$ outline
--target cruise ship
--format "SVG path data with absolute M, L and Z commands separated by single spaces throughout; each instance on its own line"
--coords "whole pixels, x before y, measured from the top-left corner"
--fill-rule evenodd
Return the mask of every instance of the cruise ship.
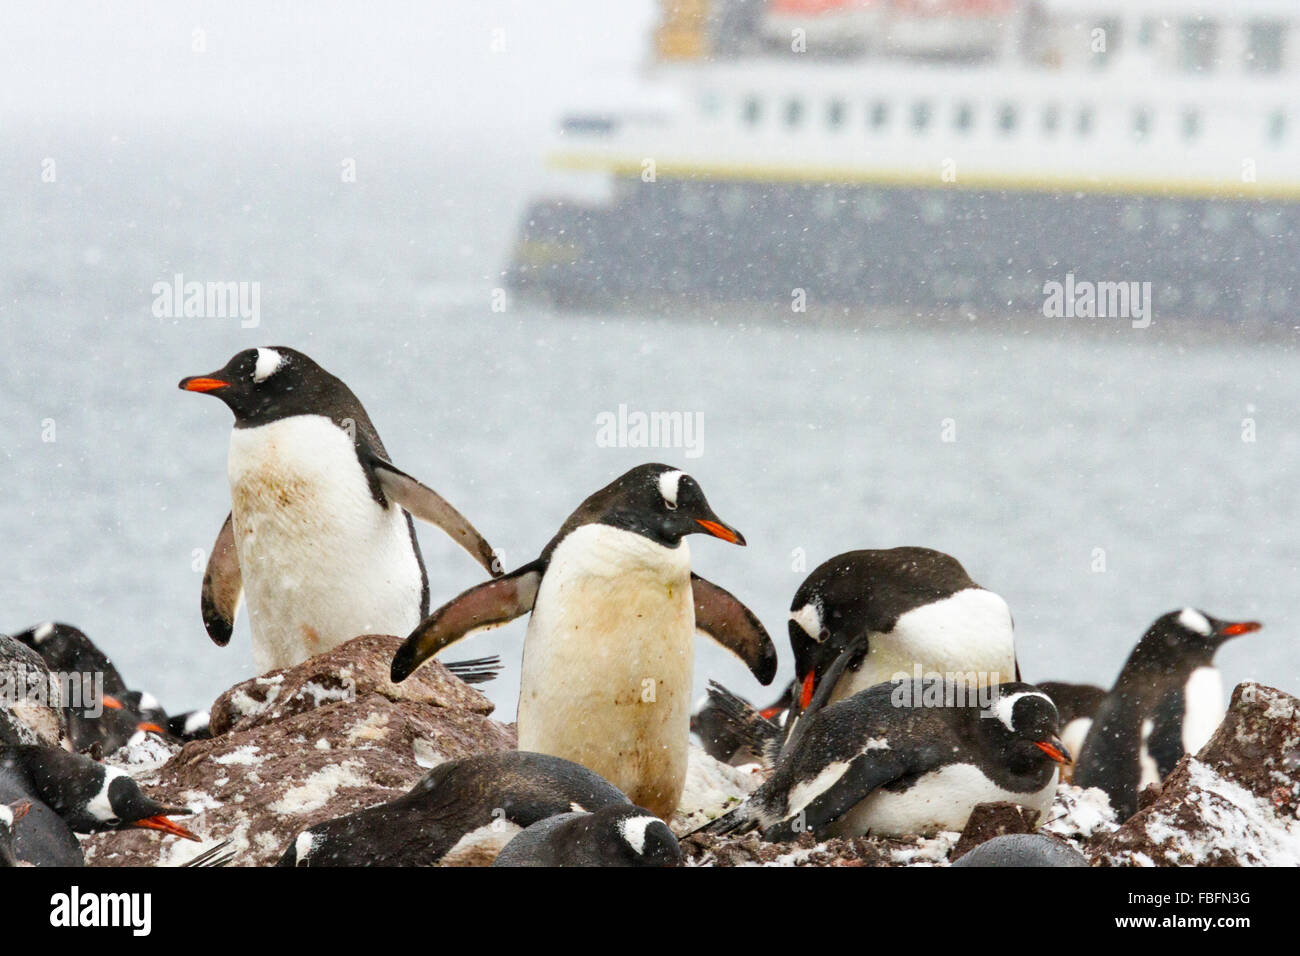
M 584 186 L 540 197 L 527 210 L 508 274 L 516 292 L 566 308 L 688 308 L 726 302 L 788 311 L 884 307 L 912 314 L 952 312 L 981 315 L 1042 311 L 1049 283 L 1149 283 L 1156 320 L 1189 317 L 1239 322 L 1292 321 L 1300 311 L 1300 6 L 1289 0 L 1127 0 L 1109 3 L 1078 0 L 663 0 L 645 79 L 648 105 L 566 115 L 546 160 Z

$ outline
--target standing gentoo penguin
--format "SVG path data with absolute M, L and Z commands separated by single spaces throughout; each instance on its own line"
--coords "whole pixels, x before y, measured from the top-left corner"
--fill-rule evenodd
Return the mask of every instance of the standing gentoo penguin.
M 986 684 L 1019 679 L 1011 613 L 1003 598 L 975 583 L 957 560 L 946 554 L 922 547 L 900 547 L 886 550 L 857 550 L 836 556 L 816 568 L 797 590 L 791 606 L 789 631 L 801 693 L 795 705 L 806 709 L 825 672 L 846 651 L 853 655 L 827 700 L 839 701 L 901 673 L 912 679 L 917 664 L 923 672 L 948 674 L 976 672 Z
M 551 817 L 533 824 L 522 831 L 505 846 L 492 865 L 496 867 L 664 867 L 680 865 L 683 855 L 676 837 L 660 818 L 639 807 L 614 805 L 595 812 L 574 812 Z
M 202 587 L 202 616 L 211 639 L 223 647 L 229 640 L 241 593 L 247 594 L 255 663 L 261 672 L 291 666 L 364 633 L 407 634 L 429 610 L 427 579 L 411 515 L 439 526 L 495 575 L 491 548 L 465 518 L 436 493 L 392 464 L 363 406 L 347 386 L 298 350 L 277 347 L 243 350 L 214 374 L 182 379 L 180 389 L 213 394 L 227 404 L 235 415 L 227 464 L 233 505 L 213 548 Z
M 525 639 L 518 719 L 519 748 L 571 759 L 602 775 L 638 804 L 666 818 L 676 808 L 686 779 L 695 630 L 699 629 L 742 658 L 762 683 L 770 683 L 776 671 L 776 649 L 755 616 L 729 593 L 692 573 L 686 535 L 703 532 L 741 546 L 744 538 L 717 517 L 694 478 L 665 464 L 648 464 L 634 468 L 583 502 L 536 559 L 503 578 L 464 592 L 421 623 L 397 652 L 392 665 L 392 681 L 401 681 L 427 658 L 474 630 L 501 624 L 533 611 Z
M 277 866 L 385 866 L 487 865 L 519 831 L 541 820 L 564 813 L 595 811 L 611 806 L 631 807 L 626 796 L 606 781 L 580 765 L 548 755 L 516 751 L 505 751 L 449 761 L 435 767 L 403 797 L 316 825 L 300 833 L 282 856 Z
M 31 804 L 30 814 L 14 834 L 14 850 L 19 860 L 41 866 L 82 866 L 81 848 L 73 834 L 137 828 L 151 829 L 196 841 L 200 838 L 167 818 L 174 815 L 189 814 L 191 810 L 164 806 L 145 795 L 127 774 L 83 756 L 44 746 L 0 747 L 0 804 L 20 800 Z
M 926 680 L 911 680 L 897 684 L 879 684 L 807 715 L 799 739 L 792 739 L 780 755 L 773 773 L 741 806 L 701 829 L 722 833 L 761 827 L 764 839 L 788 841 L 807 829 L 817 837 L 872 834 L 890 836 L 926 834 L 942 830 L 962 830 L 975 804 L 1008 800 L 1039 811 L 1043 822 L 1056 792 L 1058 766 L 1071 758 L 1059 740 L 1057 711 L 1048 697 L 1032 685 L 1012 682 L 982 692 L 993 696 L 988 707 L 957 693 L 958 686 L 947 680 L 934 693 L 936 705 L 927 703 Z
M 1143 787 L 1162 778 L 1158 764 L 1162 760 L 1168 768 L 1197 741 L 1202 745 L 1221 719 L 1223 710 L 1221 685 L 1213 681 L 1209 694 L 1202 672 L 1212 666 L 1214 654 L 1227 639 L 1260 630 L 1259 622 L 1224 622 L 1191 607 L 1161 615 L 1146 631 L 1126 661 L 1112 689 L 1098 709 L 1074 770 L 1074 784 L 1084 787 L 1098 787 L 1106 792 L 1119 820 L 1126 820 L 1136 812 L 1138 795 Z M 1181 698 L 1180 706 L 1169 703 Z

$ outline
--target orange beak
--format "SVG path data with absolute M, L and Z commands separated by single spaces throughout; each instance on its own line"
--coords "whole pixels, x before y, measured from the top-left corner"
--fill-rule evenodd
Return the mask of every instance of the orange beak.
M 31 803 L 25 801 L 14 803 L 9 805 L 15 823 L 26 815 L 31 810 Z
M 781 706 L 772 706 L 760 710 L 759 713 L 764 719 L 771 720 L 779 716 L 783 709 Z
M 108 709 L 117 710 L 123 709 L 122 703 L 114 697 L 105 694 L 102 699 L 103 706 Z
M 152 732 L 163 735 L 167 733 L 165 729 L 155 723 L 147 722 L 141 722 L 136 725 L 136 730 L 141 731 Z
M 1262 628 L 1262 624 L 1254 621 L 1239 622 L 1229 623 L 1219 628 L 1218 633 L 1223 636 L 1236 636 L 1257 631 Z
M 1072 762 L 1072 758 L 1068 751 L 1059 740 L 1055 739 L 1048 741 L 1036 741 L 1033 743 L 1053 761 L 1062 764 L 1067 764 Z
M 130 824 L 130 827 L 156 830 L 189 840 L 201 842 L 201 838 L 162 815 L 153 817 L 145 818 Z
M 227 387 L 230 383 L 220 379 L 209 377 L 198 376 L 185 379 L 180 383 L 180 389 L 196 392 L 208 392 Z
M 800 701 L 800 706 L 801 710 L 806 710 L 809 706 L 814 693 L 816 680 L 815 670 L 810 670 L 805 677 L 802 683 Z
M 745 540 L 738 532 L 718 522 L 704 519 L 696 519 L 698 524 L 710 534 L 730 543 L 745 546 Z

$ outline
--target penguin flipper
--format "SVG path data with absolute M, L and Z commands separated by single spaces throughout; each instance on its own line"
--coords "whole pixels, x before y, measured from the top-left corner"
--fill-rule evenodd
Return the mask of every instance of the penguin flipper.
M 787 842 L 797 839 L 801 832 L 810 831 L 816 836 L 820 836 L 822 830 L 850 810 L 876 789 L 911 773 L 924 773 L 927 768 L 910 768 L 899 755 L 887 749 L 870 748 L 863 751 L 848 764 L 840 775 L 832 781 L 801 808 L 790 807 L 791 813 L 782 821 L 764 830 L 763 838 L 771 842 Z
M 756 616 L 730 593 L 692 572 L 691 578 L 695 610 L 696 628 L 739 657 L 763 685 L 771 684 L 777 669 L 777 656 L 775 646 Z
M 378 456 L 372 456 L 370 460 L 372 473 L 384 495 L 415 517 L 440 528 L 469 553 L 494 577 L 500 577 L 503 572 L 491 546 L 477 531 L 470 522 L 443 498 L 430 488 Z
M 206 631 L 217 645 L 224 646 L 229 642 L 243 591 L 241 571 L 234 536 L 232 514 L 228 514 L 217 537 L 208 560 L 201 591 L 201 612 Z
M 415 628 L 396 652 L 391 667 L 391 678 L 394 683 L 402 681 L 422 663 L 448 645 L 475 631 L 501 625 L 521 616 L 532 609 L 542 579 L 543 567 L 540 561 L 535 561 L 506 576 L 492 580 L 463 592 L 427 617 Z

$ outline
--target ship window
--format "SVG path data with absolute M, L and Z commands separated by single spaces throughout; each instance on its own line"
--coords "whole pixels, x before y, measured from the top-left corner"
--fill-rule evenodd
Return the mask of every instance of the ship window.
M 1283 58 L 1283 47 L 1286 28 L 1284 22 L 1273 20 L 1256 20 L 1247 25 L 1248 41 L 1246 55 L 1246 67 L 1248 71 L 1258 73 L 1275 73 L 1281 71 Z
M 923 131 L 928 127 L 931 116 L 931 107 L 929 103 L 925 101 L 918 101 L 913 105 L 912 112 L 912 125 L 918 132 Z
M 1077 133 L 1081 136 L 1089 135 L 1092 131 L 1094 116 L 1093 111 L 1091 107 L 1084 107 L 1080 109 L 1077 117 L 1076 126 Z
M 795 99 L 787 101 L 785 117 L 787 125 L 792 126 L 796 126 L 801 122 L 803 114 L 803 106 L 802 101 Z
M 1136 139 L 1145 140 L 1150 135 L 1152 121 L 1150 111 L 1144 108 L 1139 108 L 1133 112 L 1133 132 Z
M 1275 111 L 1269 116 L 1268 127 L 1268 137 L 1271 143 L 1276 144 L 1280 143 L 1284 138 L 1286 134 L 1286 114 L 1280 109 Z
M 832 100 L 828 103 L 827 110 L 827 123 L 832 128 L 839 128 L 843 125 L 845 110 L 845 106 L 843 100 Z
M 1050 104 L 1044 107 L 1042 118 L 1042 127 L 1044 132 L 1050 134 L 1055 134 L 1059 126 L 1060 116 L 1060 111 L 1058 106 L 1054 104 Z
M 1018 121 L 1018 111 L 1014 105 L 1009 103 L 1002 105 L 999 111 L 998 122 L 999 129 L 1005 134 L 1009 134 L 1015 131 Z
M 1182 69 L 1189 72 L 1203 72 L 1213 70 L 1215 61 L 1218 37 L 1218 24 L 1212 21 L 1200 19 L 1189 19 L 1183 21 L 1180 27 L 1179 50 L 1179 64 Z
M 1186 109 L 1182 115 L 1182 133 L 1184 138 L 1188 140 L 1194 139 L 1199 135 L 1200 129 L 1201 113 L 1195 109 Z
M 961 132 L 968 132 L 973 125 L 974 115 L 973 107 L 968 103 L 962 103 L 957 106 L 954 115 L 954 127 Z
M 745 99 L 742 113 L 744 122 L 749 125 L 755 125 L 760 121 L 762 113 L 761 103 L 757 96 L 750 96 Z
M 873 129 L 882 129 L 888 123 L 889 108 L 887 103 L 883 101 L 878 101 L 871 105 L 870 114 L 870 124 Z

